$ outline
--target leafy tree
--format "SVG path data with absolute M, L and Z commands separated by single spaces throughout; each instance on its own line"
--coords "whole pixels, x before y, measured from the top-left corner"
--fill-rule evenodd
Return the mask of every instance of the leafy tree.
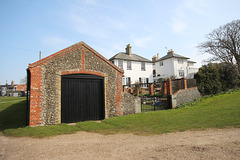
M 229 63 L 232 65 L 237 64 L 238 68 L 238 72 L 240 72 L 240 20 L 235 20 L 231 22 L 219 27 L 219 28 L 214 30 L 206 36 L 207 41 L 199 44 L 198 47 L 201 50 L 205 53 L 209 53 L 210 54 L 214 56 L 208 60 L 210 62 L 218 61 L 223 62 Z
M 207 95 L 219 93 L 221 90 L 222 89 L 220 79 L 220 75 L 218 71 L 217 65 L 215 64 L 210 63 L 207 65 L 202 66 L 199 70 L 194 76 L 194 79 L 195 77 L 197 81 L 197 85 L 199 90 L 202 95 Z
M 240 77 L 237 70 L 237 67 L 232 65 L 228 63 L 221 63 L 217 64 L 217 67 L 219 72 L 221 85 L 222 85 L 222 90 L 225 91 L 229 89 L 237 87 L 240 83 Z

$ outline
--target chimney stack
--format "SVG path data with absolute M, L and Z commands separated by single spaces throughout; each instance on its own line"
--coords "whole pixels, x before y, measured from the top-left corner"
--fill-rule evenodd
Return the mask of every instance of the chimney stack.
M 169 52 L 166 54 L 174 53 L 173 49 L 171 49 L 167 51 Z
M 157 57 L 155 56 L 153 56 L 152 60 L 153 62 L 157 60 Z
M 39 53 L 39 60 L 41 60 L 41 50 Z
M 131 55 L 131 45 L 129 43 L 126 47 L 126 54 Z
M 14 85 L 14 81 L 12 79 L 11 85 Z
M 157 53 L 157 60 L 160 59 L 160 55 L 161 54 Z

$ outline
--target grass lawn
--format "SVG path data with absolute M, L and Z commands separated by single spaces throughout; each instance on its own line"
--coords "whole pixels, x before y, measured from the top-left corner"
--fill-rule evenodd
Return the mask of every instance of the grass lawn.
M 15 128 L 24 127 L 25 125 L 26 112 L 25 107 L 26 109 L 26 104 L 25 97 L 0 97 L 0 129 L 2 130 L 10 128 Z
M 19 136 L 42 137 L 52 136 L 62 134 L 67 134 L 74 133 L 77 131 L 85 131 L 105 134 L 122 133 L 132 133 L 142 135 L 155 134 L 159 134 L 171 132 L 211 128 L 222 128 L 230 126 L 233 127 L 239 127 L 240 123 L 240 90 L 237 91 L 217 96 L 203 98 L 201 102 L 192 106 L 176 109 L 164 110 L 137 114 L 125 116 L 122 116 L 106 119 L 99 123 L 93 121 L 81 122 L 71 126 L 64 124 L 52 126 L 32 127 L 22 127 L 23 121 L 25 120 L 25 116 L 19 116 L 26 113 L 21 110 L 25 109 L 25 100 L 19 99 L 19 101 L 13 101 L 5 103 L 1 103 L 4 99 L 0 99 L 0 123 L 2 122 L 3 134 L 7 136 Z M 8 119 L 7 116 L 18 117 L 18 124 L 15 119 Z M 15 122 L 17 126 L 12 126 Z

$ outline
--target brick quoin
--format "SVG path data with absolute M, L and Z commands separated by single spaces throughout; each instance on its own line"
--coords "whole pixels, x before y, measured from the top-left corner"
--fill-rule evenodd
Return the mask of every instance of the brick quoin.
M 41 98 L 42 92 L 41 94 L 42 78 L 42 69 L 39 67 L 35 67 L 33 68 L 29 68 L 32 76 L 31 77 L 31 88 L 30 93 L 31 91 L 30 106 L 31 104 L 30 110 L 29 125 L 32 126 L 40 125 L 41 123 Z
M 78 70 L 71 70 L 61 71 L 61 75 L 77 74 L 88 74 L 97 75 L 103 77 L 104 77 L 104 73 L 94 71 L 82 69 Z
M 123 101 L 122 103 L 122 98 L 121 94 L 123 91 L 122 84 L 122 80 L 123 74 L 119 72 L 117 72 L 117 83 L 116 81 L 117 85 L 117 89 L 116 100 L 116 105 L 117 113 L 115 114 L 119 115 L 123 115 L 123 110 L 122 106 L 123 107 L 122 105 Z

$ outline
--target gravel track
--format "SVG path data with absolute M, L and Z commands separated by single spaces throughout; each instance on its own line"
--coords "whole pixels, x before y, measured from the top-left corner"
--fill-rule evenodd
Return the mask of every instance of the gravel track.
M 63 135 L 41 139 L 24 137 L 20 138 L 0 136 L 0 159 L 7 160 L 45 160 L 49 159 L 54 160 L 68 160 L 75 159 L 92 160 L 96 159 L 101 160 L 115 159 L 124 160 L 146 160 L 150 159 L 154 160 L 171 159 L 234 159 L 240 159 L 240 128 L 229 128 L 225 129 L 210 129 L 202 131 L 189 131 L 147 136 L 141 136 L 130 134 L 125 134 L 103 135 L 97 133 L 79 132 L 75 134 Z

